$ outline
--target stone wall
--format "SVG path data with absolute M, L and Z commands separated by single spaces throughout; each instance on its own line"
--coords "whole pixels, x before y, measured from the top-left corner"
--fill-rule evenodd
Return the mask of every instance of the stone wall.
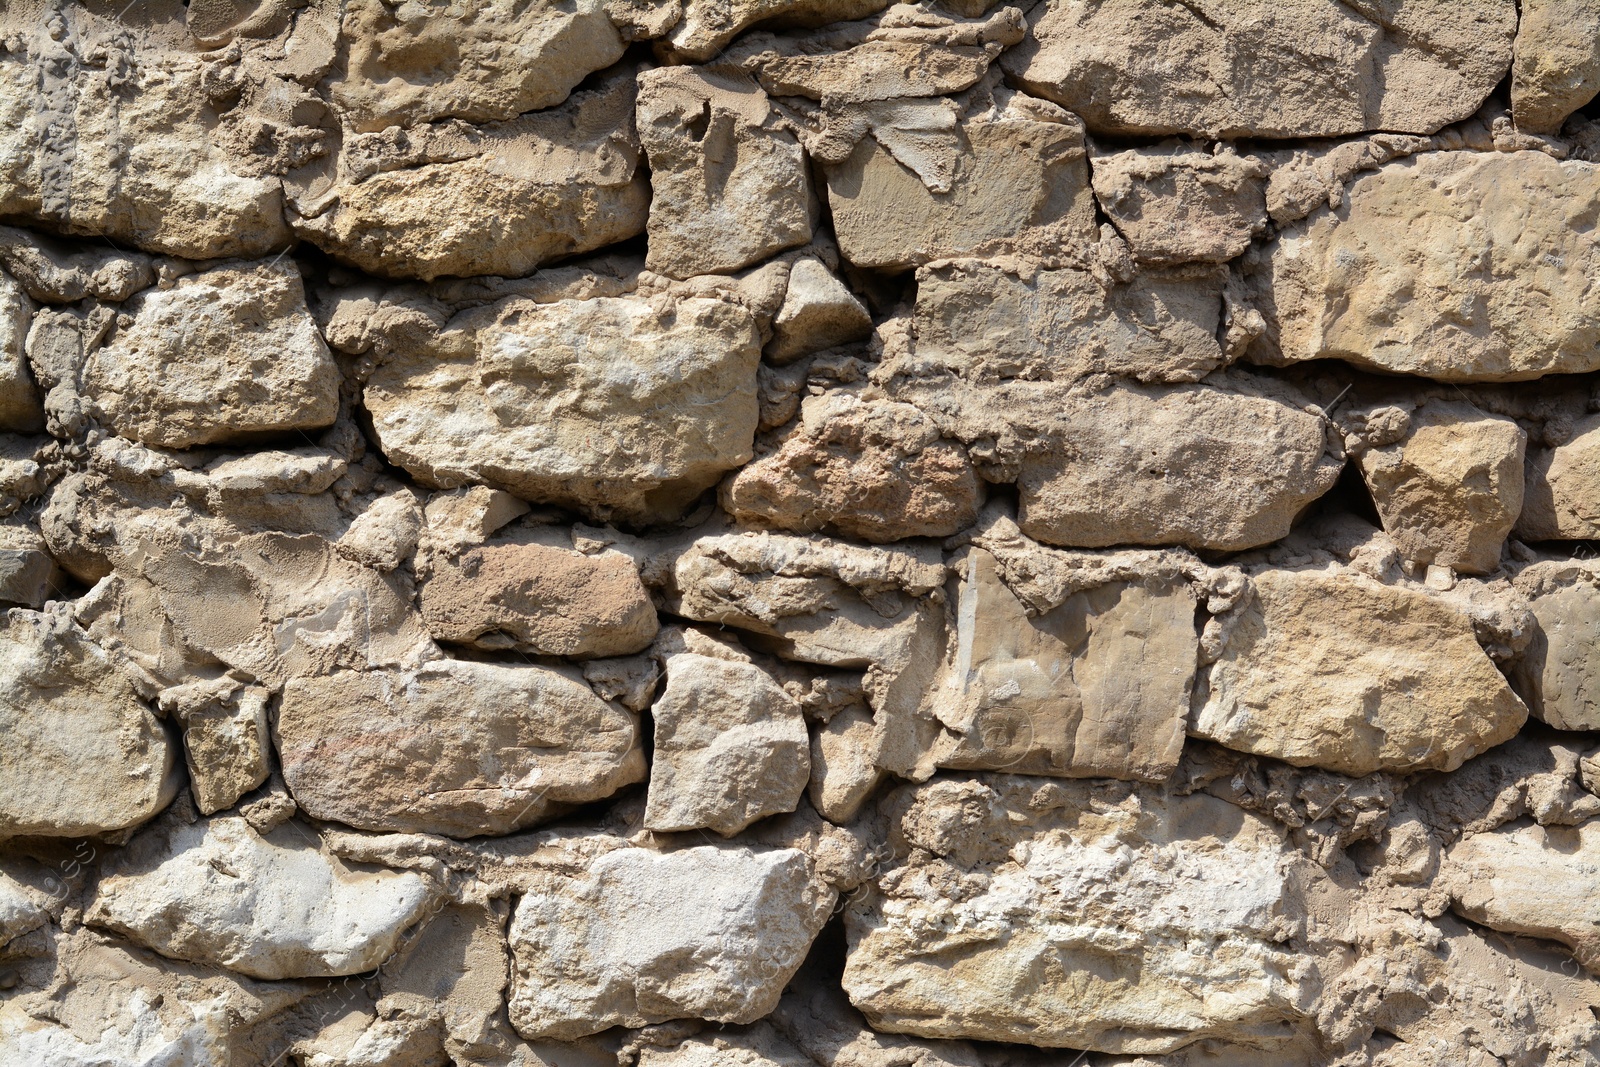
M 1600 2 L 1585 0 L 1036 0 L 0 0 L 0 1066 L 27 1067 L 1384 1067 L 1600 1064 L 1600 127 Z

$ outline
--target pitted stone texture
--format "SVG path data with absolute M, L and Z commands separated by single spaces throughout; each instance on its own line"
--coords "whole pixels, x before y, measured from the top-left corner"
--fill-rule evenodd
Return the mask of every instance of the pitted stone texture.
M 934 712 L 946 728 L 938 754 L 941 767 L 1063 776 L 1163 780 L 1173 772 L 1181 755 L 1198 649 L 1194 593 L 1186 586 L 1154 578 L 1142 584 L 1116 582 L 1079 592 L 1050 611 L 1031 618 L 1022 601 L 1002 582 L 994 556 L 980 548 L 969 549 L 955 605 L 955 646 L 934 691 Z
M 1207 0 L 1177 4 L 1153 0 L 1049 0 L 1030 10 L 1030 39 L 1003 57 L 1002 66 L 1029 92 L 1051 99 L 1081 115 L 1095 133 L 1141 136 L 1183 134 L 1221 139 L 1343 136 L 1371 130 L 1430 133 L 1473 114 L 1510 69 L 1517 11 L 1513 0 L 1465 0 L 1459 3 L 1403 2 L 1377 9 L 1356 7 L 1333 0 Z
M 285 780 L 301 808 L 314 818 L 343 822 L 362 829 L 443 834 L 460 837 L 508 833 L 550 817 L 565 806 L 602 799 L 646 775 L 636 716 L 603 701 L 568 670 L 444 660 L 404 673 L 341 673 L 326 677 L 292 679 L 285 688 L 276 730 Z
M 1517 571 L 1514 583 L 1519 593 L 1526 597 L 1537 623 L 1531 641 L 1517 663 L 1513 676 L 1533 715 L 1559 730 L 1600 730 L 1600 628 L 1600 614 L 1594 610 L 1600 596 L 1600 563 L 1587 560 L 1542 560 Z
M 1252 237 L 1266 227 L 1265 179 L 1269 169 L 1258 160 L 1225 150 L 1208 152 L 1183 142 L 1097 155 L 1092 162 L 1093 186 L 1097 200 L 1129 245 L 1139 263 L 1159 265 L 1197 261 L 1222 262 L 1235 258 L 1249 246 Z
M 1313 359 L 1341 359 L 1367 369 L 1453 381 L 1521 381 L 1551 374 L 1584 373 L 1600 367 L 1600 298 L 1585 281 L 1597 261 L 1588 220 L 1600 212 L 1600 165 L 1554 159 L 1542 152 L 1429 152 L 1385 165 L 1350 182 L 1337 208 L 1320 210 L 1302 223 L 1286 228 L 1261 260 L 1257 300 L 1267 318 L 1268 335 L 1251 349 L 1251 359 L 1284 364 Z
M 881 544 L 909 537 L 946 537 L 973 523 L 982 502 L 983 486 L 963 447 L 941 438 L 935 424 L 912 405 L 860 400 L 850 393 L 830 392 L 804 400 L 799 422 L 765 455 L 738 471 L 723 487 L 723 506 L 733 517 L 754 524 L 801 532 L 827 530 Z
M 659 68 L 641 73 L 637 115 L 639 136 L 651 167 L 652 199 L 647 234 L 647 267 L 675 278 L 735 271 L 811 239 L 811 193 L 807 163 L 795 135 L 783 123 L 765 95 L 748 75 L 678 66 Z
M 444 488 L 483 483 L 530 499 L 577 507 L 600 518 L 618 517 L 634 521 L 675 517 L 704 489 L 749 458 L 758 418 L 755 381 L 761 340 L 752 313 L 728 300 L 705 297 L 661 298 L 611 297 L 542 304 L 517 297 L 456 317 L 431 345 L 396 351 L 368 380 L 364 398 L 385 456 L 424 484 Z
M 1600 37 L 1600 4 L 1592 0 L 1521 0 L 1511 84 L 1512 114 L 1519 128 L 1532 132 L 1556 133 L 1569 115 L 1585 105 L 1600 91 L 1600 52 L 1594 44 Z
M 514 977 L 509 1006 L 511 1022 L 523 1037 L 571 1040 L 617 1026 L 638 1027 L 681 1017 L 728 1023 L 749 1022 L 770 1013 L 831 911 L 835 895 L 812 882 L 812 863 L 796 848 L 765 849 L 739 845 L 701 845 L 664 854 L 617 843 L 578 870 L 556 869 L 535 877 L 518 903 L 509 931 Z
M 1259 817 L 1202 794 L 1181 797 L 1118 783 L 1039 783 L 1038 779 L 1000 776 L 938 780 L 892 793 L 880 806 L 889 823 L 891 856 L 873 892 L 845 910 L 850 946 L 843 986 L 875 1029 L 926 1037 L 969 1038 L 1121 1053 L 1163 1053 L 1206 1038 L 1270 1048 L 1289 1036 L 1312 997 L 1288 940 L 1303 906 L 1282 870 L 1292 854 L 1279 830 Z
M 1220 653 L 1198 695 L 1190 733 L 1242 751 L 1355 776 L 1381 771 L 1455 770 L 1467 759 L 1515 736 L 1528 712 L 1475 638 L 1472 618 L 1421 591 L 1389 586 L 1354 571 L 1265 569 L 1252 574 L 1253 594 L 1228 624 Z
M 179 278 L 173 288 L 148 290 L 125 307 L 133 323 L 118 330 L 109 343 L 90 353 L 83 374 L 83 390 L 104 423 L 119 435 L 160 447 L 179 448 L 237 440 L 257 434 L 319 430 L 333 423 L 338 411 L 339 373 L 306 307 L 300 276 L 292 261 L 273 264 L 229 266 Z
M 175 747 L 163 726 L 110 655 L 65 615 L 13 609 L 0 613 L 0 781 L 0 838 L 19 836 L 82 837 L 132 827 L 155 816 L 171 801 L 181 782 Z
M 321 852 L 315 839 L 297 824 L 283 825 L 263 837 L 243 817 L 218 816 L 188 824 L 174 818 L 152 828 L 109 863 L 85 919 L 89 924 L 114 931 L 169 958 L 223 967 L 243 975 L 269 980 L 358 974 L 373 970 L 392 954 L 403 931 L 430 911 L 438 890 L 417 873 L 353 868 Z
M 943 97 L 865 104 L 852 126 L 871 131 L 825 165 L 832 219 L 844 258 L 859 267 L 900 270 L 943 258 L 1029 248 L 1054 249 L 1095 240 L 1096 232 L 1081 121 L 1047 102 L 1000 91 L 991 101 L 964 111 Z
M 1515 531 L 1519 538 L 1529 541 L 1579 540 L 1600 536 L 1600 415 L 1591 415 L 1576 420 L 1558 444 L 1527 448 L 1525 500 Z
M 458 4 L 442 19 L 425 7 L 406 8 L 376 0 L 358 0 L 343 7 L 341 36 L 349 57 L 341 73 L 330 79 L 330 94 L 343 119 L 358 131 L 367 132 L 456 117 L 474 123 L 502 120 L 560 104 L 586 76 L 619 60 L 626 46 L 600 0 L 561 5 L 545 3 L 500 4 L 479 0 Z
M 339 179 L 326 194 L 297 202 L 296 233 L 333 256 L 374 274 L 428 279 L 489 274 L 520 278 L 551 260 L 625 240 L 644 232 L 650 196 L 633 122 L 634 88 L 632 77 L 613 76 L 593 90 L 579 91 L 559 107 L 473 128 L 446 121 L 413 129 L 350 135 L 343 145 Z
M 192 798 L 200 812 L 207 815 L 233 807 L 243 795 L 263 784 L 273 772 L 268 723 L 269 690 L 224 679 L 213 682 L 192 682 L 162 691 L 159 706 L 183 725 L 183 738 Z
M 729 837 L 765 816 L 794 811 L 810 777 L 809 740 L 801 708 L 765 670 L 753 663 L 682 651 L 664 658 L 665 689 L 650 711 L 655 725 L 653 758 L 644 826 L 652 831 L 667 832 L 708 828 Z
M 1271 393 L 1234 391 L 1206 384 L 1174 387 L 1113 386 L 1097 393 L 1079 392 L 1063 397 L 1049 446 L 1023 458 L 1018 482 L 1022 532 L 1044 543 L 1095 548 L 1122 544 L 1171 545 L 1228 551 L 1265 544 L 1286 536 L 1299 513 L 1333 486 L 1343 463 L 1319 418 Z
M 1503 543 L 1523 511 L 1526 434 L 1512 419 L 1489 414 L 1465 401 L 1431 400 L 1408 412 L 1395 406 L 1361 412 L 1369 436 L 1380 435 L 1355 457 L 1385 529 L 1408 559 L 1426 565 L 1437 565 L 1468 573 L 1487 573 L 1499 567 Z

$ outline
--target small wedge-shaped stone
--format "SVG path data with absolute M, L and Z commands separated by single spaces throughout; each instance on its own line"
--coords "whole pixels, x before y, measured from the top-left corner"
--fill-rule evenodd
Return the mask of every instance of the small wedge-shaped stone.
M 1516 525 L 1516 536 L 1527 541 L 1578 540 L 1600 537 L 1600 415 L 1591 415 L 1573 422 L 1569 437 L 1558 445 L 1527 449 L 1526 480 L 1523 509 Z
M 601 700 L 574 674 L 549 668 L 444 660 L 407 672 L 341 673 L 325 677 L 292 679 L 285 688 L 276 731 L 285 780 L 300 806 L 314 818 L 342 822 L 362 829 L 438 833 L 459 837 L 508 833 L 549 817 L 563 806 L 602 799 L 646 775 L 636 715 Z
M 20 284 L 0 270 L 0 431 L 35 433 L 44 427 L 44 416 L 40 395 L 29 368 L 25 354 L 25 344 L 32 318 L 32 303 Z
M 1258 160 L 1229 151 L 1205 152 L 1183 141 L 1146 149 L 1135 149 L 1096 156 L 1091 167 L 1096 198 L 1141 263 L 1157 265 L 1196 261 L 1225 262 L 1241 254 L 1266 223 L 1265 179 L 1269 169 Z
M 1428 133 L 1472 115 L 1510 68 L 1518 13 L 1514 0 L 1467 0 L 1446 4 L 1402 0 L 1379 7 L 1324 0 L 1049 0 L 1030 10 L 1030 39 L 1002 57 L 1002 65 L 1027 91 L 1052 99 L 1083 116 L 1094 132 L 1133 135 L 1187 134 L 1215 138 L 1260 137 L 1329 137 L 1375 130 Z
M 792 848 L 760 849 L 731 844 L 693 847 L 667 853 L 621 846 L 596 858 L 582 870 L 555 869 L 535 879 L 520 900 L 508 931 L 515 969 L 509 1007 L 511 1023 L 524 1037 L 572 1040 L 616 1026 L 638 1027 L 682 1017 L 729 1023 L 748 1023 L 771 1012 L 831 911 L 835 892 L 817 887 L 807 854 Z
M 1504 933 L 1551 939 L 1571 948 L 1579 963 L 1592 973 L 1600 974 L 1600 821 L 1591 820 L 1577 827 L 1513 824 L 1494 831 L 1471 835 L 1450 848 L 1444 859 L 1439 881 L 1450 890 L 1453 909 L 1468 919 Z
M 1096 231 L 1081 121 L 1047 102 L 1001 91 L 974 114 L 964 114 L 948 98 L 914 99 L 862 105 L 858 121 L 870 130 L 841 161 L 825 166 L 834 226 L 844 258 L 859 267 L 900 270 L 941 258 L 1029 248 L 1054 248 L 1095 240 Z
M 1417 375 L 1444 381 L 1521 381 L 1549 374 L 1581 373 L 1600 368 L 1600 294 L 1586 280 L 1600 265 L 1587 219 L 1600 211 L 1600 165 L 1554 159 L 1542 152 L 1429 152 L 1385 165 L 1350 182 L 1337 209 L 1324 208 L 1285 230 L 1263 259 L 1258 301 L 1268 321 L 1268 335 L 1251 350 L 1251 358 L 1274 364 L 1333 357 L 1381 372 Z
M 306 307 L 300 275 L 293 263 L 229 266 L 180 278 L 172 288 L 147 290 L 126 306 L 134 321 L 89 355 L 82 388 L 105 424 L 122 436 L 159 447 L 181 448 L 247 438 L 251 434 L 316 430 L 332 424 L 338 412 L 339 372 Z
M 667 36 L 667 41 L 675 53 L 690 61 L 703 61 L 711 58 L 742 31 L 765 20 L 781 20 L 790 24 L 820 26 L 831 22 L 862 18 L 889 6 L 894 0 L 686 0 L 682 18 Z
M 267 708 L 270 691 L 260 687 L 246 687 L 226 678 L 214 682 L 198 681 L 170 688 L 160 694 L 160 706 L 184 725 L 183 737 L 192 798 L 202 814 L 207 815 L 233 807 L 244 794 L 263 784 L 272 772 Z
M 879 804 L 890 824 L 892 854 L 877 882 L 878 892 L 864 896 L 845 910 L 850 948 L 842 984 L 875 1030 L 930 1037 L 979 1039 L 1119 1053 L 1162 1053 L 1208 1038 L 1268 1047 L 1287 1036 L 1308 996 L 1288 938 L 1300 905 L 1280 866 L 1292 853 L 1279 830 L 1262 818 L 1201 793 L 1179 798 L 1146 787 L 1100 782 L 1043 783 L 1035 777 L 986 776 L 975 779 L 943 779 L 899 790 Z
M 343 119 L 358 131 L 368 132 L 445 118 L 458 118 L 477 123 L 507 119 L 560 104 L 585 77 L 618 61 L 626 46 L 600 0 L 583 0 L 570 4 L 536 3 L 506 4 L 483 0 L 465 0 L 441 18 L 424 7 L 409 8 L 377 0 L 355 0 L 343 7 L 341 34 L 349 58 L 330 80 L 330 94 Z
M 1067 546 L 1170 545 L 1229 551 L 1265 544 L 1286 536 L 1299 512 L 1332 487 L 1342 466 L 1326 436 L 1321 419 L 1275 396 L 1232 391 L 1207 385 L 1152 387 L 1118 385 L 1097 393 L 1075 393 L 1060 399 L 1060 437 L 1047 449 L 1024 459 L 1018 483 L 1020 498 L 1019 523 L 1024 533 L 1044 543 Z
M 541 304 L 517 297 L 458 316 L 439 337 L 437 346 L 405 346 L 372 374 L 364 395 L 383 454 L 425 485 L 444 488 L 483 483 L 529 499 L 576 507 L 596 517 L 651 521 L 677 517 L 700 492 L 749 459 L 759 416 L 756 382 L 761 339 L 752 313 L 731 301 L 701 296 L 672 300 L 608 297 Z
M 0 613 L 0 839 L 13 836 L 80 837 L 123 829 L 151 819 L 171 801 L 181 781 L 175 748 L 165 729 L 109 655 L 66 616 L 15 609 Z
M 799 422 L 772 453 L 742 468 L 725 486 L 723 500 L 728 513 L 743 521 L 800 532 L 828 530 L 878 543 L 920 536 L 946 537 L 973 523 L 982 500 L 982 485 L 963 447 L 941 438 L 935 424 L 910 404 L 862 401 L 850 393 L 831 392 L 805 400 Z
M 1252 575 L 1253 595 L 1230 622 L 1221 652 L 1198 699 L 1189 733 L 1242 751 L 1358 777 L 1380 771 L 1454 770 L 1468 759 L 1516 735 L 1528 712 L 1475 638 L 1471 618 L 1420 591 L 1389 586 L 1356 572 L 1266 569 Z
M 299 823 L 284 824 L 263 837 L 240 816 L 216 816 L 189 824 L 172 817 L 143 834 L 106 866 L 85 921 L 112 930 L 167 957 L 225 968 L 250 977 L 272 980 L 357 974 L 373 970 L 392 954 L 403 931 L 429 912 L 438 890 L 417 873 L 353 868 L 321 852 L 315 838 Z
M 1600 610 L 1600 561 L 1574 560 L 1540 560 L 1519 571 L 1514 580 L 1515 588 L 1526 598 L 1538 625 L 1516 665 L 1514 678 L 1533 715 L 1559 730 L 1600 730 Z
M 730 837 L 761 817 L 795 810 L 810 778 L 809 740 L 801 708 L 766 671 L 754 663 L 681 651 L 665 658 L 666 688 L 651 710 L 655 726 L 655 742 L 644 826 L 660 833 L 709 828 Z
M 1079 592 L 1054 609 L 1031 619 L 1022 602 L 1002 583 L 993 554 L 977 547 L 969 551 L 957 601 L 955 647 L 934 695 L 934 712 L 947 729 L 938 757 L 943 767 L 1064 776 L 1163 780 L 1173 772 L 1181 754 L 1196 665 L 1195 595 L 1187 586 L 1154 579 L 1142 584 L 1118 582 Z
M 633 122 L 634 88 L 632 76 L 612 76 L 595 89 L 578 92 L 560 107 L 474 128 L 448 122 L 411 129 L 352 135 L 345 141 L 339 181 L 325 195 L 298 203 L 297 234 L 338 258 L 377 275 L 431 279 L 443 276 L 524 276 L 551 259 L 599 248 L 644 233 L 650 196 Z
M 1488 573 L 1499 565 L 1503 544 L 1523 509 L 1525 432 L 1511 419 L 1489 414 L 1464 401 L 1432 400 L 1408 413 L 1394 407 L 1385 410 L 1403 422 L 1403 434 L 1397 441 L 1361 451 L 1356 460 L 1387 532 L 1407 558 L 1421 564 L 1445 566 L 1465 573 Z
M 1520 129 L 1531 132 L 1556 133 L 1564 120 L 1593 99 L 1600 87 L 1600 3 L 1595 0 L 1520 0 L 1521 15 L 1517 30 L 1511 86 L 1512 115 Z
M 786 365 L 805 355 L 865 338 L 872 332 L 872 320 L 868 311 L 843 283 L 817 259 L 806 257 L 796 261 L 791 269 L 783 303 L 773 321 L 773 338 L 763 351 L 764 359 L 776 365 Z
M 796 136 L 779 120 L 766 95 L 746 74 L 681 67 L 663 67 L 641 73 L 637 113 L 639 136 L 650 163 L 653 194 L 648 225 L 647 267 L 675 278 L 735 271 L 811 239 L 810 188 L 807 163 Z

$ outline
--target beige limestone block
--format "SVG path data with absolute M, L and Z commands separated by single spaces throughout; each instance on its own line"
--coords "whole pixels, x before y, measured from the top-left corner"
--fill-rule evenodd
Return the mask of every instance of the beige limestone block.
M 118 303 L 155 284 L 158 278 L 150 255 L 116 249 L 109 244 L 83 246 L 77 241 L 68 241 L 10 226 L 0 226 L 0 267 L 35 300 L 47 303 L 73 303 L 88 297 Z M 6 286 L 0 279 L 0 290 Z
M 877 879 L 877 891 L 854 901 L 845 911 L 849 943 L 844 988 L 875 1030 L 942 1038 L 968 1038 L 1118 1053 L 1163 1053 L 1206 1038 L 1270 1048 L 1285 1037 L 1312 997 L 1288 940 L 1301 906 L 1296 886 L 1280 869 L 1291 853 L 1280 828 L 1208 795 L 1171 796 L 1152 788 L 1101 782 L 1041 784 L 1035 777 L 944 778 L 899 790 L 879 804 L 891 827 L 891 855 Z
M 310 315 L 298 271 L 293 262 L 280 260 L 275 264 L 230 266 L 181 277 L 172 288 L 147 290 L 125 306 L 133 322 L 117 331 L 108 343 L 90 352 L 83 373 L 83 391 L 104 423 L 120 435 L 159 447 L 180 448 L 237 440 L 254 434 L 317 430 L 332 424 L 338 412 L 339 372 Z
M 636 521 L 677 517 L 700 492 L 749 459 L 758 418 L 756 383 L 760 338 L 755 319 L 744 307 L 719 298 L 646 299 L 635 296 L 539 303 L 517 297 L 458 316 L 433 344 L 398 350 L 370 376 L 364 395 L 383 454 L 423 484 L 443 488 L 482 483 L 531 499 L 578 508 L 595 517 Z
M 799 532 L 827 530 L 881 544 L 909 537 L 945 537 L 974 522 L 983 498 L 983 486 L 963 447 L 941 437 L 935 424 L 910 404 L 861 400 L 851 393 L 831 392 L 805 399 L 798 422 L 769 453 L 740 469 L 723 485 L 722 502 L 729 514 L 744 522 Z
M 810 778 L 809 741 L 801 708 L 768 673 L 756 664 L 682 651 L 664 658 L 666 687 L 650 711 L 654 722 L 654 748 L 644 826 L 651 831 L 668 832 L 708 828 L 729 837 L 761 818 L 795 810 Z
M 1512 419 L 1488 414 L 1464 401 L 1431 400 L 1405 416 L 1405 433 L 1398 441 L 1361 451 L 1355 458 L 1386 531 L 1407 558 L 1422 564 L 1444 566 L 1465 573 L 1483 574 L 1497 569 L 1504 543 L 1523 508 L 1526 434 Z
M 750 1022 L 770 1012 L 830 913 L 836 894 L 812 881 L 812 862 L 798 849 L 726 844 L 697 846 L 664 853 L 633 847 L 614 848 L 577 870 L 554 870 L 532 880 L 518 903 L 508 932 L 513 959 L 513 982 L 509 1005 L 511 1023 L 523 1037 L 571 1040 L 619 1025 L 637 1027 L 679 1018 L 697 1018 L 726 1023 Z
M 791 24 L 818 26 L 837 21 L 861 18 L 888 7 L 892 0 L 685 0 L 682 19 L 671 30 L 666 39 L 672 50 L 686 60 L 698 62 L 710 59 L 743 30 L 768 20 Z
M 1084 269 L 1015 271 L 998 264 L 969 261 L 926 268 L 919 272 L 914 318 L 917 360 L 984 377 L 1066 381 L 1093 374 L 1110 374 L 1148 381 L 1195 381 L 1221 366 L 1225 360 L 1217 341 L 1224 273 L 1214 268 L 1142 271 L 1127 283 L 1106 284 Z
M 509 833 L 550 817 L 564 806 L 599 800 L 644 777 L 646 770 L 636 715 L 602 701 L 571 671 L 444 659 L 408 672 L 341 673 L 322 678 L 292 678 L 285 687 L 276 732 L 285 781 L 302 809 L 315 818 L 342 822 L 362 829 L 444 834 L 459 837 Z
M 397 5 L 377 0 L 357 0 L 344 6 L 340 34 L 349 59 L 329 80 L 330 95 L 342 118 L 357 131 L 368 132 L 452 117 L 476 123 L 507 119 L 560 104 L 585 77 L 618 61 L 627 46 L 599 0 L 582 0 L 568 5 L 543 2 L 508 4 L 477 0 L 453 4 L 447 13 L 422 5 Z
M 1161 581 L 1111 583 L 1079 592 L 1048 612 L 1033 617 L 1001 580 L 994 556 L 981 548 L 969 549 L 957 596 L 955 644 L 935 691 L 933 710 L 947 730 L 938 752 L 941 767 L 1062 776 L 1163 780 L 1173 772 L 1181 755 L 1198 654 L 1194 595 L 1187 585 Z
M 856 703 L 839 710 L 824 723 L 813 726 L 811 734 L 811 773 L 806 793 L 812 805 L 824 818 L 841 825 L 852 821 L 884 777 L 874 758 L 877 747 L 877 731 L 870 708 L 864 703 Z
M 1393 162 L 1351 180 L 1340 203 L 1282 231 L 1261 264 L 1259 304 L 1267 319 L 1268 335 L 1251 350 L 1251 358 L 1276 364 L 1334 357 L 1379 372 L 1415 375 L 1451 382 L 1527 380 L 1549 374 L 1583 373 L 1600 367 L 1600 298 L 1585 280 L 1596 259 L 1587 219 L 1600 211 L 1600 167 L 1585 162 L 1559 161 L 1544 153 L 1440 151 Z
M 0 604 L 40 609 L 50 600 L 63 598 L 67 587 L 63 573 L 49 553 L 48 547 L 36 529 L 23 525 L 0 524 Z
M 1078 392 L 1061 398 L 1056 432 L 1047 449 L 1024 457 L 1017 482 L 1020 496 L 1019 524 L 1025 534 L 1044 543 L 1080 547 L 1123 545 L 1170 545 L 1229 551 L 1265 544 L 1286 536 L 1300 511 L 1333 487 L 1343 463 L 1328 440 L 1321 419 L 1274 395 L 1235 391 L 1206 384 L 1171 387 L 1113 386 L 1097 393 Z
M 169 804 L 181 783 L 173 740 L 112 657 L 67 616 L 16 608 L 0 613 L 0 749 L 0 838 L 20 836 L 81 837 L 129 828 L 150 819 Z
M 403 931 L 429 912 L 439 891 L 418 873 L 349 866 L 319 850 L 317 839 L 295 822 L 261 836 L 242 817 L 216 816 L 188 824 L 172 818 L 143 834 L 106 866 L 85 919 L 90 925 L 114 931 L 169 958 L 222 967 L 243 975 L 268 980 L 360 974 L 375 969 L 393 953 Z
M 1461 916 L 1503 933 L 1550 939 L 1570 948 L 1578 961 L 1592 973 L 1600 973 L 1600 853 L 1600 821 L 1591 820 L 1575 827 L 1511 824 L 1493 831 L 1468 836 L 1451 847 L 1444 856 L 1440 882 L 1450 893 L 1452 907 Z
M 1556 133 L 1569 115 L 1586 104 L 1600 91 L 1600 4 L 1590 0 L 1521 0 L 1521 14 L 1515 40 L 1511 87 L 1512 114 L 1518 127 L 1531 132 Z
M 504 995 L 509 983 L 510 960 L 504 932 L 509 909 L 503 901 L 453 903 L 443 907 L 379 974 L 381 1012 L 437 1027 L 444 1052 L 463 1064 L 494 1063 L 494 1052 L 506 1047 L 513 1039 L 503 1012 Z
M 1330 137 L 1377 130 L 1428 134 L 1473 114 L 1510 69 L 1518 14 L 1514 0 L 1404 1 L 1376 9 L 1328 0 L 1206 0 L 1177 4 L 1153 0 L 1050 0 L 1031 9 L 1029 40 L 1002 58 L 1002 65 L 1022 87 L 1079 113 L 1096 133 L 1143 136 L 1181 134 L 1227 139 L 1242 137 Z
M 1167 265 L 1197 261 L 1224 262 L 1240 255 L 1266 226 L 1265 165 L 1257 159 L 1228 151 L 1208 152 L 1180 141 L 1149 148 L 1097 154 L 1091 161 L 1092 182 L 1097 201 L 1129 244 L 1134 257 L 1142 264 Z
M 773 321 L 773 338 L 763 350 L 764 360 L 783 367 L 808 354 L 866 338 L 872 331 L 872 319 L 866 308 L 827 267 L 815 258 L 805 257 L 796 261 L 791 268 L 783 303 Z
M 1513 737 L 1527 718 L 1527 710 L 1478 643 L 1470 617 L 1423 592 L 1386 585 L 1356 572 L 1265 569 L 1252 575 L 1253 595 L 1229 624 L 1220 654 L 1197 697 L 1190 733 L 1234 749 L 1354 776 L 1380 771 L 1454 770 L 1464 761 Z
M 787 128 L 762 91 L 747 74 L 682 66 L 658 68 L 641 73 L 637 109 L 638 133 L 650 165 L 652 196 L 648 225 L 646 265 L 652 270 L 676 278 L 736 271 L 811 239 L 811 191 L 807 161 L 793 132 Z
M 1532 714 L 1555 728 L 1565 730 L 1600 730 L 1600 563 L 1584 560 L 1543 560 L 1519 570 L 1514 580 L 1517 590 L 1525 596 L 1537 622 L 1530 643 L 1517 662 L 1513 676 Z
M 444 276 L 525 276 L 550 260 L 603 247 L 644 233 L 650 196 L 634 128 L 633 77 L 617 73 L 590 90 L 578 91 L 559 107 L 477 127 L 446 121 L 409 130 L 350 135 L 343 144 L 338 180 L 327 191 L 295 201 L 295 233 L 335 257 L 376 275 L 432 279 Z
M 468 547 L 450 555 L 430 554 L 427 577 L 419 583 L 420 608 L 430 633 L 436 640 L 487 649 L 513 648 L 527 654 L 584 657 L 625 655 L 646 649 L 658 630 L 657 614 L 631 560 L 617 552 L 591 556 L 553 545 L 511 540 Z
M 943 97 L 864 104 L 856 121 L 870 130 L 847 154 L 824 166 L 835 230 L 844 258 L 858 267 L 901 270 L 941 258 L 1093 242 L 1097 235 L 1081 121 L 1054 105 L 1017 94 L 997 93 L 992 104 L 967 115 Z
M 32 303 L 22 286 L 7 273 L 0 271 L 0 432 L 36 433 L 44 428 L 44 417 L 41 398 L 26 359 L 25 344 L 32 318 Z
M 1557 445 L 1528 448 L 1526 457 L 1524 506 L 1515 528 L 1517 537 L 1529 541 L 1580 540 L 1600 536 L 1600 415 L 1590 415 L 1573 422 L 1568 438 Z
M 272 772 L 268 723 L 269 690 L 224 679 L 214 682 L 192 682 L 164 690 L 160 695 L 160 707 L 184 726 L 183 737 L 191 794 L 199 811 L 206 815 L 232 808 L 243 795 L 263 784 Z

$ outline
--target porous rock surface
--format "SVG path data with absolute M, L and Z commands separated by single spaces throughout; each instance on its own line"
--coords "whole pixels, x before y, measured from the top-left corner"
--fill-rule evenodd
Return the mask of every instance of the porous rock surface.
M 1600 1067 L 1600 336 L 1595 228 L 1600 215 L 1600 4 L 1584 0 L 145 0 L 0 0 L 0 1067 Z

